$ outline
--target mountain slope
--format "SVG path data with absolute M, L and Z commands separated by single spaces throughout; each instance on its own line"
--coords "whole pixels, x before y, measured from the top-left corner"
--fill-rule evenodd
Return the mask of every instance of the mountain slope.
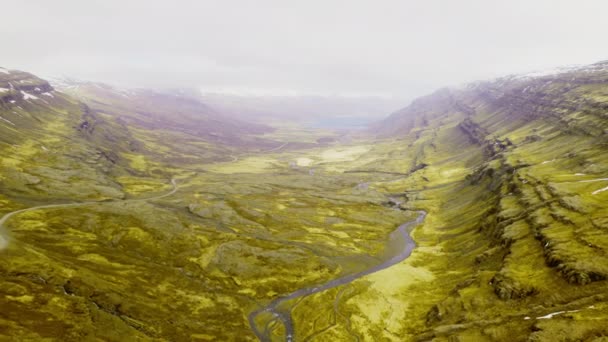
M 60 89 L 80 99 L 94 109 L 111 113 L 120 117 L 126 125 L 152 130 L 156 129 L 175 130 L 218 144 L 228 144 L 245 146 L 247 142 L 246 136 L 271 132 L 271 128 L 267 126 L 240 121 L 223 114 L 185 93 L 159 91 L 143 89 L 119 89 L 103 84 L 86 82 L 64 81 L 57 82 Z
M 81 135 L 76 125 L 81 119 L 85 108 L 82 103 L 53 89 L 48 82 L 27 73 L 0 69 L 0 92 L 0 148 L 2 155 L 0 167 L 2 194 L 40 200 L 51 198 L 112 198 L 124 196 L 117 185 L 108 175 L 113 168 L 112 162 L 104 154 L 102 149 L 89 141 Z
M 409 326 L 404 330 L 423 340 L 450 336 L 468 340 L 554 340 L 559 336 L 576 340 L 606 335 L 608 275 L 607 241 L 608 216 L 608 62 L 583 67 L 564 69 L 554 74 L 514 76 L 471 84 L 459 89 L 443 89 L 416 101 L 372 128 L 373 132 L 387 141 L 398 138 L 400 142 L 391 153 L 403 150 L 401 159 L 372 164 L 369 168 L 411 173 L 409 183 L 384 185 L 391 192 L 406 191 L 407 207 L 429 209 L 429 221 L 414 235 L 423 247 L 436 248 L 438 253 L 420 252 L 418 256 L 435 277 L 424 289 L 415 284 L 409 287 L 409 292 L 423 291 L 425 298 L 421 300 L 409 299 L 410 307 L 404 316 Z M 545 319 L 534 319 L 553 312 L 560 312 Z M 382 298 L 382 293 L 371 297 Z
M 142 90 L 130 95 L 120 93 L 111 88 L 93 84 L 82 85 L 77 95 L 86 102 L 55 89 L 46 81 L 28 73 L 12 70 L 0 69 L 0 141 L 3 154 L 1 170 L 4 194 L 15 196 L 23 196 L 39 200 L 51 196 L 56 199 L 115 198 L 124 196 L 121 184 L 116 181 L 120 176 L 161 177 L 165 181 L 171 176 L 170 165 L 187 161 L 196 169 L 198 165 L 223 159 L 230 160 L 234 150 L 261 150 L 276 147 L 282 143 L 258 137 L 272 129 L 261 125 L 238 122 L 217 113 L 195 100 Z M 92 93 L 91 97 L 83 96 Z

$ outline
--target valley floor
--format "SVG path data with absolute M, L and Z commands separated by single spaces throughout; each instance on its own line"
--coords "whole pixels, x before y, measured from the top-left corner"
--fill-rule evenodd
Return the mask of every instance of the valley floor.
M 273 298 L 305 287 L 318 285 L 339 277 L 363 271 L 381 262 L 389 234 L 403 222 L 416 216 L 389 207 L 385 193 L 360 186 L 373 177 L 343 173 L 341 169 L 347 165 L 367 162 L 361 156 L 371 148 L 367 145 L 340 145 L 312 150 L 288 150 L 289 140 L 275 147 L 252 154 L 233 154 L 229 160 L 181 166 L 172 164 L 166 174 L 173 178 L 150 176 L 150 168 L 159 166 L 142 157 L 129 165 L 142 174 L 114 177 L 119 186 L 112 197 L 107 196 L 108 191 L 56 198 L 34 202 L 25 195 L 8 194 L 2 197 L 2 235 L 7 244 L 3 249 L 0 284 L 3 312 L 0 316 L 0 324 L 7 337 L 22 339 L 48 339 L 81 340 L 95 337 L 110 340 L 140 339 L 163 340 L 256 340 L 247 320 L 247 314 L 268 304 Z M 27 174 L 40 180 L 28 186 L 32 192 L 44 190 L 45 183 L 66 182 L 52 173 L 58 167 L 45 159 L 49 167 L 46 175 L 31 169 Z M 11 180 L 11 171 L 37 160 L 40 168 L 40 159 L 49 151 L 41 149 L 33 155 L 42 155 L 10 164 L 4 158 L 6 181 Z M 274 338 L 283 338 L 280 326 L 273 322 L 268 322 Z M 73 183 L 71 192 L 78 193 L 79 184 Z M 381 179 L 395 179 L 385 174 Z
M 520 231 L 510 258 L 501 256 L 501 246 L 480 226 L 493 206 L 494 196 L 488 189 L 493 179 L 481 180 L 476 186 L 464 181 L 475 174 L 469 149 L 447 158 L 438 153 L 430 166 L 402 176 L 416 164 L 415 148 L 422 140 L 409 147 L 407 141 L 354 142 L 310 149 L 289 149 L 287 144 L 256 154 L 235 155 L 230 160 L 171 169 L 176 188 L 172 189 L 168 178 L 129 176 L 119 178 L 124 199 L 43 206 L 5 216 L 4 229 L 10 245 L 2 252 L 0 325 L 5 336 L 19 339 L 108 340 L 256 340 L 246 316 L 265 307 L 274 299 L 304 288 L 315 288 L 334 279 L 372 268 L 396 253 L 388 237 L 397 226 L 416 217 L 416 210 L 426 209 L 428 217 L 412 234 L 418 246 L 406 260 L 343 284 L 282 302 L 276 313 L 291 313 L 296 341 L 441 340 L 450 336 L 462 336 L 463 340 L 553 340 L 557 336 L 602 336 L 608 313 L 603 281 L 583 286 L 569 283 L 544 264 L 544 256 L 532 248 L 540 242 Z M 561 173 L 539 159 L 534 169 L 552 174 L 554 187 L 567 186 L 583 194 L 605 198 L 603 178 Z M 272 340 L 285 340 L 285 325 L 270 314 L 257 315 L 252 322 Z M 7 213 L 30 205 L 4 197 L 2 211 Z M 520 296 L 516 291 L 535 285 L 534 296 Z M 508 296 L 496 283 L 509 285 Z M 527 259 L 516 265 L 513 257 Z M 404 211 L 390 207 L 398 204 Z

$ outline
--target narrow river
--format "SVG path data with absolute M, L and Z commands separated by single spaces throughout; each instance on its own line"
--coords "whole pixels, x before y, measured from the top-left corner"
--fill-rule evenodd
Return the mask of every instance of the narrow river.
M 392 266 L 408 258 L 411 254 L 416 245 L 410 234 L 413 228 L 423 222 L 427 214 L 425 211 L 418 211 L 418 216 L 413 221 L 409 221 L 400 225 L 390 234 L 387 245 L 385 249 L 386 260 L 381 263 L 359 272 L 334 279 L 320 285 L 303 288 L 273 300 L 266 306 L 249 314 L 248 318 L 250 326 L 255 334 L 261 341 L 266 342 L 271 341 L 268 324 L 261 330 L 255 322 L 257 316 L 266 312 L 271 314 L 277 319 L 281 321 L 285 328 L 285 341 L 292 342 L 295 338 L 295 330 L 290 311 L 280 309 L 281 304 L 287 301 L 303 297 L 333 288 L 342 285 L 350 283 L 357 279 Z

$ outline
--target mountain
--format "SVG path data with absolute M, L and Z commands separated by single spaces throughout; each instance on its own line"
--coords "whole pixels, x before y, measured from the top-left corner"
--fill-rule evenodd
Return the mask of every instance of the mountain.
M 0 69 L 0 147 L 3 158 L 0 166 L 2 195 L 7 195 L 39 200 L 51 198 L 113 198 L 122 196 L 121 191 L 117 189 L 117 185 L 108 175 L 113 168 L 113 162 L 101 146 L 97 146 L 84 137 L 78 127 L 85 112 L 85 106 L 73 98 L 55 90 L 48 82 L 28 73 L 12 70 Z M 88 184 L 80 189 L 75 191 L 81 184 Z
M 171 164 L 189 164 L 193 170 L 200 170 L 205 164 L 231 160 L 239 153 L 253 153 L 280 147 L 285 143 L 272 137 L 273 127 L 240 121 L 218 111 L 201 102 L 199 98 L 162 91 L 142 89 L 125 90 L 98 83 L 63 80 L 52 80 L 53 85 L 38 77 L 23 71 L 0 69 L 0 147 L 4 157 L 0 168 L 4 194 L 23 197 L 35 201 L 49 199 L 107 199 L 124 197 L 119 178 L 125 175 L 138 175 L 142 177 L 161 176 L 169 179 Z M 307 146 L 322 146 L 313 141 L 312 143 L 292 143 L 288 148 Z
M 493 80 L 470 83 L 459 88 L 447 88 L 441 89 L 432 94 L 417 99 L 408 106 L 394 113 L 384 120 L 374 125 L 373 130 L 380 137 L 396 136 L 407 133 L 415 127 L 427 126 L 429 121 L 441 117 L 447 117 L 462 114 L 474 115 L 477 107 L 484 111 L 496 112 L 498 118 L 509 118 L 509 122 L 502 122 L 504 130 L 521 126 L 539 118 L 549 119 L 552 115 L 556 120 L 565 110 L 576 111 L 572 106 L 586 106 L 591 108 L 603 105 L 601 97 L 608 67 L 608 62 L 601 62 L 587 66 L 571 67 L 519 75 L 511 75 Z
M 419 340 L 448 337 L 463 340 L 593 340 L 593 336 L 606 336 L 606 297 L 608 268 L 606 232 L 608 228 L 608 177 L 608 62 L 600 62 L 593 65 L 558 69 L 552 72 L 509 76 L 489 81 L 477 82 L 458 88 L 446 88 L 416 100 L 372 127 L 369 132 L 384 140 L 399 139 L 404 156 L 399 164 L 376 164 L 375 169 L 410 173 L 415 180 L 405 192 L 411 207 L 426 208 L 433 221 L 415 234 L 415 240 L 437 252 L 429 252 L 422 258 L 433 271 L 434 280 L 424 291 L 429 308 L 416 335 Z
M 608 334 L 608 177 L 608 63 L 600 63 L 550 72 L 511 76 L 444 89 L 418 99 L 360 134 L 343 136 L 328 131 L 245 123 L 191 92 L 123 89 L 90 82 L 46 81 L 27 73 L 0 68 L 0 257 L 0 340 L 206 341 L 305 340 L 334 341 L 602 341 Z
M 10 193 L 35 196 L 50 195 L 60 198 L 100 197 L 110 198 L 123 196 L 118 185 L 112 178 L 125 173 L 144 176 L 161 171 L 160 165 L 189 160 L 192 165 L 224 159 L 230 160 L 234 150 L 262 150 L 280 146 L 281 142 L 263 138 L 263 134 L 272 132 L 272 128 L 258 124 L 245 123 L 225 116 L 194 99 L 176 96 L 150 90 L 124 91 L 100 84 L 59 81 L 53 87 L 50 83 L 31 74 L 14 70 L 0 69 L 0 139 L 5 157 L 2 166 L 3 182 L 10 185 L 3 188 Z M 79 190 L 78 194 L 72 192 L 76 187 L 66 186 L 75 182 L 97 183 L 85 191 Z
M 230 116 L 216 110 L 194 97 L 174 92 L 144 89 L 122 89 L 99 83 L 70 81 L 61 80 L 56 82 L 59 89 L 75 97 L 88 104 L 92 109 L 119 116 L 126 125 L 152 130 L 159 129 L 177 131 L 219 144 L 246 146 L 248 142 L 247 135 L 259 135 L 273 131 L 271 127 L 237 120 Z

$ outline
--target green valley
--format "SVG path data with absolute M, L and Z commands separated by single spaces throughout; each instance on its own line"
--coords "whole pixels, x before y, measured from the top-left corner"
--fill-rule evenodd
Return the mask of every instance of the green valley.
M 599 63 L 541 76 L 511 76 L 444 89 L 420 98 L 364 131 L 344 132 L 278 124 L 252 124 L 226 116 L 192 94 L 144 89 L 122 89 L 98 83 L 63 81 L 50 83 L 28 73 L 11 70 L 0 73 L 0 216 L 0 339 L 55 341 L 404 341 L 605 341 L 608 327 L 608 63 Z

